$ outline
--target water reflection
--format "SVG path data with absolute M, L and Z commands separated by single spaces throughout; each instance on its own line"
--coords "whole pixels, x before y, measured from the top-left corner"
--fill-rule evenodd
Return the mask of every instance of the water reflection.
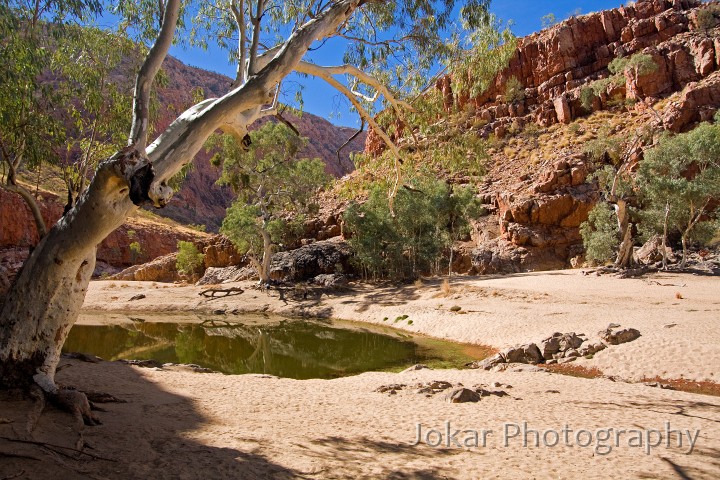
M 407 339 L 358 329 L 348 329 L 311 321 L 281 321 L 275 324 L 258 325 L 210 321 L 201 324 L 144 322 L 137 320 L 133 324 L 95 326 L 83 325 L 73 326 L 63 350 L 95 354 L 107 360 L 126 359 L 154 359 L 164 363 L 192 363 L 229 374 L 262 373 L 299 379 L 316 378 L 331 378 L 373 370 L 396 368 L 432 359 L 434 355 Z

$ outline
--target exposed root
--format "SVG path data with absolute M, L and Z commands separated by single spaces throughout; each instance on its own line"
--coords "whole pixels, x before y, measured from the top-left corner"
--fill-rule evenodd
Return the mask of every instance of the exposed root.
M 203 291 L 199 293 L 199 295 L 210 298 L 222 298 L 233 295 L 238 295 L 243 293 L 245 291 L 239 287 L 232 287 L 227 289 L 208 289 Z M 224 294 L 222 295 L 216 295 L 217 294 Z
M 33 401 L 33 406 L 28 413 L 26 424 L 26 433 L 31 437 L 45 408 L 46 402 L 45 394 L 39 386 L 30 386 L 29 395 Z
M 100 419 L 92 412 L 88 398 L 83 392 L 68 388 L 61 388 L 54 394 L 49 394 L 49 398 L 60 408 L 69 412 L 76 418 L 80 432 L 85 425 L 92 426 L 96 426 L 101 424 Z
M 43 447 L 53 452 L 67 457 L 73 459 L 77 459 L 65 452 L 75 453 L 79 455 L 83 455 L 95 459 L 114 462 L 117 460 L 93 454 L 83 450 L 50 443 L 31 440 L 16 439 L 5 437 L 0 437 L 0 439 L 10 442 L 34 445 Z M 34 457 L 26 457 L 38 460 Z M 7 453 L 2 455 L 8 455 Z

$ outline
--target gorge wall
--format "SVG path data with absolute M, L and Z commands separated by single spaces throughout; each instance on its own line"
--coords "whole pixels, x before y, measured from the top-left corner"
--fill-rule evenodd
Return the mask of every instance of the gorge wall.
M 568 145 L 563 134 L 574 120 L 606 114 L 604 122 L 614 134 L 622 129 L 629 134 L 646 125 L 658 131 L 682 132 L 712 117 L 720 105 L 720 4 L 680 0 L 646 0 L 616 9 L 573 17 L 548 29 L 521 39 L 508 65 L 481 95 L 473 97 L 454 91 L 451 76 L 441 77 L 434 86 L 442 96 L 446 115 L 464 113 L 461 127 L 483 138 L 491 138 L 501 143 L 531 127 L 542 134 L 540 141 L 515 143 L 515 147 L 528 150 L 528 155 L 515 155 L 506 148 L 489 149 L 488 172 L 478 190 L 491 215 L 479 220 L 475 237 L 462 247 L 456 266 L 457 271 L 473 273 L 508 272 L 569 267 L 581 263 L 583 250 L 579 227 L 599 197 L 595 186 L 586 183 L 587 175 L 596 167 L 578 144 Z M 592 82 L 609 77 L 608 64 L 617 57 L 627 57 L 640 52 L 651 56 L 657 67 L 652 73 L 640 74 L 633 70 L 624 72 L 624 83 L 611 84 L 594 98 L 591 109 L 582 105 L 581 94 Z M 522 99 L 511 102 L 504 101 L 506 86 L 513 77 L 523 86 Z M 366 152 L 376 155 L 385 150 L 381 139 L 371 130 L 366 141 Z M 637 161 L 642 158 L 643 144 L 630 153 Z M 600 131 L 597 121 L 589 130 L 588 135 L 598 136 Z M 395 139 L 402 147 L 413 141 L 409 136 Z

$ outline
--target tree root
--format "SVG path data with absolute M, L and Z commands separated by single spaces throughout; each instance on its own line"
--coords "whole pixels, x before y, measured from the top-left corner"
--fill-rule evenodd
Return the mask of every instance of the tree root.
M 243 293 L 245 291 L 239 287 L 232 287 L 227 289 L 208 289 L 203 291 L 198 294 L 208 298 L 222 298 L 233 295 L 238 295 Z M 217 294 L 224 294 L 222 295 L 216 295 Z
M 72 459 L 76 459 L 65 452 L 60 451 L 63 450 L 87 456 L 94 459 L 116 462 L 117 460 L 93 454 L 83 450 L 44 442 L 31 440 L 15 439 L 7 437 L 0 437 L 0 439 L 10 442 L 34 445 L 46 448 L 54 452 Z M 31 458 L 37 460 L 41 460 L 34 457 L 28 457 L 26 458 Z

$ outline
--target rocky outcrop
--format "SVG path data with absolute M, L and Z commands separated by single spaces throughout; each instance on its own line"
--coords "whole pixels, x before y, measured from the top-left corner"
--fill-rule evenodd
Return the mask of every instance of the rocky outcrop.
M 98 246 L 97 255 L 98 268 L 95 273 L 114 272 L 134 264 L 145 262 L 177 250 L 177 244 L 179 240 L 201 242 L 211 237 L 207 234 L 178 226 L 170 226 L 137 216 L 127 219 L 126 223 L 112 233 Z M 16 272 L 28 256 L 30 248 L 38 242 L 38 236 L 34 221 L 29 209 L 25 203 L 19 196 L 0 189 L 0 262 L 11 272 Z M 40 207 L 47 226 L 51 226 L 62 216 L 63 205 L 56 195 L 48 192 L 40 192 Z M 130 248 L 131 244 L 136 242 L 140 248 Z
M 175 282 L 181 278 L 176 268 L 177 253 L 172 253 L 157 258 L 147 263 L 139 265 L 135 265 L 109 278 L 113 280 L 136 281 Z
M 322 274 L 329 274 L 346 272 L 350 271 L 350 260 L 352 253 L 348 244 L 340 239 L 315 242 L 290 251 L 276 253 L 273 257 L 270 272 L 271 279 L 297 281 L 310 279 Z
M 618 324 L 610 324 L 607 329 L 600 331 L 598 335 L 601 341 L 590 342 L 585 335 L 573 332 L 565 333 L 556 332 L 541 341 L 539 346 L 534 343 L 511 347 L 481 361 L 469 363 L 468 367 L 489 370 L 504 367 L 511 363 L 532 364 L 543 364 L 568 363 L 582 357 L 591 358 L 591 356 L 611 346 L 632 341 L 640 337 L 640 332 L 632 328 L 626 328 L 620 329 Z
M 570 123 L 593 112 L 614 108 L 611 115 L 620 117 L 614 127 L 626 120 L 634 124 L 641 115 L 643 125 L 654 125 L 675 132 L 685 131 L 700 121 L 710 120 L 720 105 L 720 15 L 698 15 L 705 8 L 720 13 L 720 4 L 680 0 L 646 0 L 616 9 L 573 17 L 548 29 L 519 40 L 517 48 L 506 69 L 499 73 L 486 91 L 474 97 L 453 90 L 450 76 L 439 78 L 434 86 L 443 99 L 445 113 L 465 112 L 456 127 L 482 137 L 515 135 L 530 126 L 535 129 Z M 494 152 L 489 163 L 489 172 L 479 192 L 498 227 L 497 235 L 478 238 L 474 249 L 459 256 L 459 272 L 481 274 L 564 268 L 583 264 L 583 250 L 579 228 L 598 199 L 597 188 L 584 182 L 596 165 L 577 148 L 564 148 L 546 151 L 528 141 L 522 148 L 534 150 L 532 163 L 513 168 L 512 153 Z M 629 68 L 588 104 L 581 101 L 582 94 L 593 82 L 610 77 L 609 64 L 614 58 L 631 56 L 637 52 L 650 56 L 656 68 L 647 70 Z M 504 100 L 506 86 L 513 77 L 524 87 L 522 98 L 509 103 Z M 385 148 L 377 135 L 370 131 L 366 145 L 367 153 L 377 154 Z M 642 158 L 642 148 L 638 147 L 632 156 L 636 161 Z M 402 146 L 411 142 L 409 137 L 395 139 Z M 485 230 L 490 221 L 482 220 Z M 422 137 L 426 144 L 434 139 Z

